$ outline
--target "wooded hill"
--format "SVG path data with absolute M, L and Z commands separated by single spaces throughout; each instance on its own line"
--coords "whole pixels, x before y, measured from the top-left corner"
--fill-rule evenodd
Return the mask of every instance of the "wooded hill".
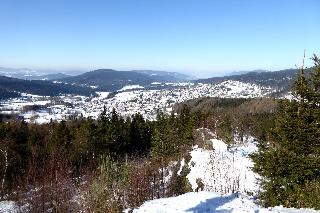
M 145 70 L 123 71 L 118 71 L 110 69 L 101 69 L 92 71 L 79 75 L 65 78 L 58 80 L 67 83 L 73 83 L 77 85 L 93 86 L 97 86 L 100 91 L 108 91 L 113 92 L 118 90 L 127 85 L 134 85 L 149 86 L 153 82 L 175 82 L 186 81 L 190 78 L 186 75 L 175 73 L 160 71 Z
M 19 93 L 25 93 L 44 96 L 57 96 L 63 94 L 71 94 L 84 95 L 89 96 L 93 94 L 93 90 L 90 88 L 83 87 L 64 84 L 59 84 L 47 81 L 35 80 L 25 80 L 13 78 L 2 76 L 0 76 L 0 100 L 2 99 L 11 98 L 19 96 Z
M 287 69 L 283 70 L 270 72 L 251 72 L 243 74 L 220 77 L 216 77 L 205 79 L 201 79 L 194 81 L 197 83 L 206 83 L 215 84 L 220 83 L 227 80 L 241 81 L 242 82 L 258 84 L 259 85 L 268 87 L 269 86 L 275 88 L 280 91 L 284 92 L 288 92 L 291 88 L 290 87 L 294 82 L 296 79 L 299 70 L 297 69 Z M 309 73 L 312 68 L 310 68 L 305 70 L 306 73 Z

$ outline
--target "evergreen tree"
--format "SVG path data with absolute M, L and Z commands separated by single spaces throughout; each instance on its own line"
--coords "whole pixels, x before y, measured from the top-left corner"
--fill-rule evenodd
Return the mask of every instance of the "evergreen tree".
M 318 57 L 314 56 L 313 59 L 315 66 L 310 75 L 305 75 L 303 67 L 293 87 L 294 100 L 283 100 L 279 101 L 279 107 L 276 119 L 275 126 L 271 132 L 269 142 L 262 142 L 259 146 L 259 153 L 252 156 L 255 163 L 254 170 L 262 176 L 262 182 L 264 191 L 261 195 L 265 205 L 277 205 L 281 204 L 290 207 L 311 207 L 320 208 L 320 125 L 320 66 Z
M 141 114 L 137 114 L 133 115 L 129 124 L 129 143 L 127 147 L 128 152 L 131 152 L 135 154 L 143 154 L 147 152 L 150 148 L 151 135 L 151 131 L 150 127 Z

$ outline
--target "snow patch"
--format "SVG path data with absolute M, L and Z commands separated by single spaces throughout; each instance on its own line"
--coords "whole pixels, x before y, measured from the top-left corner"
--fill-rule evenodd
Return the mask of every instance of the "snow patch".
M 253 163 L 249 156 L 249 155 L 257 150 L 256 146 L 256 142 L 253 137 L 248 137 L 244 144 L 233 147 L 228 149 L 226 144 L 222 141 L 217 139 L 211 139 L 213 150 L 208 150 L 195 146 L 190 153 L 192 157 L 189 163 L 190 172 L 187 177 L 194 191 L 198 186 L 196 182 L 197 178 L 201 178 L 205 191 L 210 191 L 224 194 L 234 192 L 240 192 L 244 193 L 251 192 L 255 192 L 259 189 L 258 180 L 257 182 L 259 176 L 252 171 Z
M 151 85 L 156 85 L 163 84 L 161 82 L 152 82 Z
M 99 98 L 103 99 L 109 97 L 107 96 L 111 93 L 109 92 L 97 92 L 95 93 L 99 95 Z
M 206 212 L 221 212 L 254 213 L 268 213 L 272 212 L 281 213 L 295 213 L 299 212 L 304 213 L 310 213 L 319 212 L 311 209 L 287 209 L 280 206 L 272 208 L 262 208 L 255 204 L 253 200 L 246 196 L 242 194 L 238 193 L 223 195 L 217 193 L 211 192 L 191 192 L 176 197 L 172 197 L 159 199 L 145 202 L 144 204 L 137 209 L 132 210 L 135 213 L 156 213 L 173 212 L 177 213 L 182 212 L 193 212 L 197 213 Z
M 0 201 L 0 213 L 16 213 L 20 212 L 19 209 L 18 205 L 13 201 Z
M 129 90 L 134 89 L 142 89 L 145 87 L 138 85 L 127 85 L 125 86 L 119 90 L 118 91 L 118 92 L 121 91 Z
M 227 143 L 226 145 L 223 141 L 216 139 L 211 139 L 210 141 L 212 142 L 212 146 L 216 153 L 222 153 L 227 151 Z

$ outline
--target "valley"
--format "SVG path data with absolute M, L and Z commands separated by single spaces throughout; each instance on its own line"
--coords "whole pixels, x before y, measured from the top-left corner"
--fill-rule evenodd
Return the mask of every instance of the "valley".
M 0 0 L 0 213 L 40 212 L 47 213 L 226 213 L 320 213 L 320 44 L 319 40 L 320 0 L 292 1 L 213 0 L 109 1 L 94 0 L 89 1 Z
M 50 97 L 25 94 L 20 98 L 15 98 L 5 101 L 0 102 L 0 113 L 17 114 L 20 118 L 24 118 L 26 122 L 47 123 L 53 120 L 59 121 L 79 117 L 90 117 L 96 120 L 104 108 L 110 113 L 114 108 L 121 116 L 130 116 L 139 113 L 149 120 L 155 120 L 158 110 L 165 112 L 169 114 L 172 112 L 172 106 L 177 103 L 183 102 L 187 100 L 205 97 L 236 98 L 254 98 L 271 96 L 276 90 L 271 87 L 264 87 L 254 84 L 228 80 L 219 84 L 185 83 L 164 83 L 156 84 L 164 89 L 145 89 L 141 86 L 133 86 L 128 85 L 119 90 L 110 98 L 110 92 L 96 92 L 96 97 L 75 95 L 62 95 L 54 97 Z M 28 110 L 28 106 L 37 106 L 39 110 Z M 170 86 L 170 88 L 165 87 Z

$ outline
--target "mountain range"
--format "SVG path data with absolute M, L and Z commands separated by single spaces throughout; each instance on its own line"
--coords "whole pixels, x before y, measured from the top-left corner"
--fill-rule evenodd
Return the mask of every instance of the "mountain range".
M 25 80 L 14 78 L 4 76 L 0 76 L 0 100 L 2 99 L 11 98 L 15 97 L 20 96 L 19 93 L 25 93 L 44 96 L 57 96 L 63 94 L 72 94 L 83 95 L 88 96 L 93 94 L 95 92 L 91 88 L 65 84 L 61 83 L 54 83 L 50 81 L 34 80 Z
M 154 82 L 162 82 L 160 83 L 169 82 L 179 82 L 188 81 L 192 78 L 183 74 L 171 72 L 159 71 L 146 70 L 124 71 L 118 71 L 111 69 L 99 69 L 76 76 L 66 77 L 68 78 L 59 79 L 61 82 L 83 86 L 95 86 L 101 90 L 110 91 L 114 91 L 118 90 L 127 85 L 136 85 L 147 86 Z
M 229 80 L 238 81 L 246 83 L 252 83 L 263 86 L 275 88 L 279 93 L 288 91 L 295 79 L 298 71 L 297 69 L 289 69 L 271 72 L 260 70 L 249 72 L 242 72 L 236 73 L 222 77 L 217 77 L 202 79 L 192 80 L 194 77 L 178 73 L 161 71 L 145 70 L 123 71 L 118 71 L 111 69 L 100 69 L 73 76 L 62 73 L 52 74 L 46 74 L 40 75 L 39 73 L 28 70 L 28 74 L 21 75 L 24 71 L 16 72 L 13 69 L 11 75 L 29 77 L 36 80 L 26 80 L 4 76 L 0 76 L 0 99 L 20 96 L 19 93 L 27 93 L 46 96 L 54 96 L 62 94 L 92 95 L 96 91 L 104 91 L 113 92 L 119 90 L 125 86 L 130 85 L 139 85 L 147 88 L 156 88 L 155 83 L 162 88 L 160 83 L 173 82 L 182 82 L 191 81 L 195 83 L 216 84 Z M 5 69 L 8 76 L 9 70 L 0 67 L 0 75 L 3 75 Z
M 26 68 L 12 68 L 0 67 L 0 76 L 3 76 L 15 78 L 27 80 L 50 80 L 67 77 L 73 75 L 77 75 L 82 73 L 84 72 L 78 71 L 64 71 L 44 70 L 38 70 Z
M 253 83 L 259 85 L 268 87 L 272 87 L 278 90 L 279 91 L 287 91 L 293 83 L 296 78 L 299 71 L 298 69 L 284 69 L 286 70 L 274 71 L 258 71 L 248 72 L 243 74 L 239 74 L 221 77 L 216 77 L 204 79 L 200 79 L 193 81 L 196 83 L 200 83 L 215 84 L 223 82 L 228 80 L 239 81 L 247 83 Z M 310 70 L 310 68 L 305 70 L 307 74 Z

